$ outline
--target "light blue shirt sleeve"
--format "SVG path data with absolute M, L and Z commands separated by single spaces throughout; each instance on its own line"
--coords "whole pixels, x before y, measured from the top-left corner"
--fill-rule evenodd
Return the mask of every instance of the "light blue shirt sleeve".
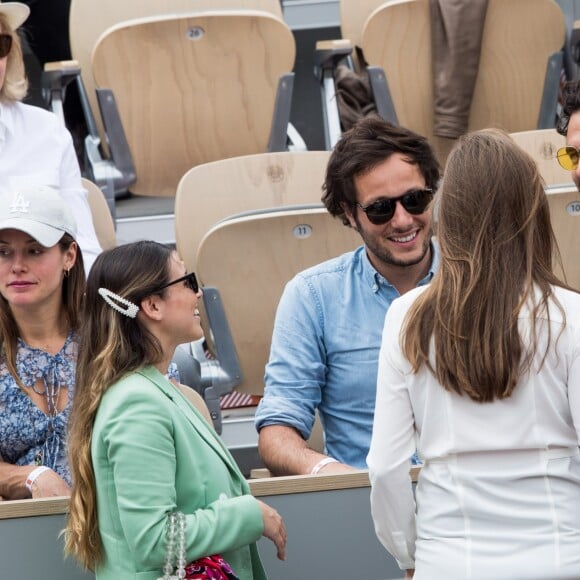
M 265 382 L 266 387 L 264 396 L 256 412 L 256 427 L 259 431 L 263 426 L 280 424 L 293 427 L 306 439 L 309 437 L 314 423 L 316 409 L 321 402 L 321 390 L 326 380 L 326 357 L 323 342 L 323 321 L 320 310 L 320 303 L 312 289 L 304 278 L 299 275 L 287 284 L 279 304 L 276 316 L 269 362 L 266 368 Z

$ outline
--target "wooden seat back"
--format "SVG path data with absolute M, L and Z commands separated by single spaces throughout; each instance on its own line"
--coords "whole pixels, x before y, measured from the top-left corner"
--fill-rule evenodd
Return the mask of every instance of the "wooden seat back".
M 538 121 L 548 60 L 551 55 L 563 47 L 565 39 L 565 24 L 562 12 L 554 0 L 489 0 L 483 34 L 479 69 L 469 117 L 469 131 L 493 126 L 511 132 L 536 129 Z M 440 161 L 445 161 L 454 140 L 434 137 L 433 82 L 429 0 L 394 0 L 379 7 L 368 19 L 363 31 L 362 47 L 368 64 L 380 66 L 384 69 L 399 123 L 428 138 L 435 148 Z
M 219 290 L 242 371 L 243 381 L 235 390 L 259 395 L 263 393 L 264 369 L 269 356 L 275 313 L 285 284 L 302 270 L 356 248 L 361 244 L 360 236 L 352 229 L 343 225 L 329 214 L 324 207 L 273 211 L 224 220 L 209 231 L 201 242 L 197 256 L 197 273 L 202 284 L 215 287 Z
M 340 14 L 340 23 L 341 35 L 343 39 L 348 39 L 353 46 L 362 46 L 362 33 L 366 21 L 375 10 L 387 2 L 384 0 L 340 0 L 339 6 Z
M 79 64 L 90 103 L 93 111 L 99 111 L 95 95 L 95 85 L 91 64 L 91 55 L 98 39 L 107 29 L 121 22 L 146 17 L 209 10 L 233 10 L 250 9 L 268 12 L 282 20 L 283 16 L 279 0 L 97 0 L 70 0 L 69 33 L 72 56 Z M 101 132 L 100 117 L 96 114 L 98 126 Z
M 116 233 L 114 222 L 104 195 L 100 188 L 94 183 L 86 178 L 82 178 L 82 185 L 87 190 L 88 200 L 92 215 L 93 222 L 99 243 L 103 250 L 111 249 L 117 245 Z
M 326 151 L 267 153 L 226 159 L 194 167 L 184 175 L 179 184 L 175 202 L 175 237 L 178 250 L 190 271 L 196 271 L 197 253 L 202 238 L 214 225 L 230 216 L 244 212 L 306 204 L 321 204 L 322 185 L 330 152 Z
M 214 160 L 267 151 L 279 77 L 293 69 L 295 50 L 293 34 L 282 21 L 264 12 L 223 12 L 151 18 L 125 22 L 108 29 L 97 42 L 93 55 L 93 70 L 97 86 L 113 90 L 136 169 L 137 181 L 130 191 L 140 195 L 174 196 L 179 180 L 191 167 Z
M 534 158 L 547 187 L 556 186 L 568 186 L 572 188 L 573 184 L 570 172 L 563 169 L 559 164 L 556 158 L 557 150 L 566 145 L 565 137 L 557 133 L 556 129 L 542 129 L 510 133 L 510 135 L 518 145 Z

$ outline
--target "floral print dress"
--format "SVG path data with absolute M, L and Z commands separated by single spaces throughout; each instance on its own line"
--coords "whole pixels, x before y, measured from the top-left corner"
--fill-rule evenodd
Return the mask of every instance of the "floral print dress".
M 3 461 L 17 465 L 45 465 L 51 468 L 71 486 L 71 478 L 67 459 L 66 430 L 73 397 L 78 347 L 76 336 L 70 331 L 62 348 L 57 354 L 52 355 L 40 349 L 31 347 L 19 339 L 17 345 L 16 368 L 21 381 L 26 387 L 30 387 L 47 398 L 48 408 L 55 407 L 61 389 L 68 389 L 68 402 L 62 411 L 47 414 L 39 408 L 19 386 L 7 368 L 5 362 L 0 362 L 0 454 Z M 38 391 L 39 382 L 43 384 Z

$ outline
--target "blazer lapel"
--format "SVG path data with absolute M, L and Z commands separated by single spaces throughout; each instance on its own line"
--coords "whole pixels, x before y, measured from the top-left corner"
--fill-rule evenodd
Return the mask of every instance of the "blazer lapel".
M 232 456 L 219 436 L 178 389 L 154 367 L 147 367 L 136 372 L 148 379 L 172 401 L 186 417 L 193 427 L 204 440 L 215 450 L 225 463 L 232 474 L 240 481 L 245 492 L 249 493 L 249 486 L 246 480 Z

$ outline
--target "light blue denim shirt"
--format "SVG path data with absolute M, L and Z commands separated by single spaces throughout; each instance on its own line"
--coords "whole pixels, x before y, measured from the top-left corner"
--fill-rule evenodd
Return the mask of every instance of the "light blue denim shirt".
M 326 453 L 344 463 L 360 468 L 365 468 L 371 438 L 375 401 L 379 352 L 385 315 L 393 300 L 400 296 L 398 290 L 376 271 L 369 261 L 363 245 L 356 250 L 308 269 L 295 276 L 286 286 L 277 310 L 269 361 L 266 367 L 264 396 L 257 409 L 255 423 L 258 430 L 267 425 L 286 425 L 296 428 L 306 440 L 310 435 L 317 407 L 324 427 Z M 439 261 L 437 245 L 432 243 L 433 257 L 429 273 L 418 285 L 430 283 Z

